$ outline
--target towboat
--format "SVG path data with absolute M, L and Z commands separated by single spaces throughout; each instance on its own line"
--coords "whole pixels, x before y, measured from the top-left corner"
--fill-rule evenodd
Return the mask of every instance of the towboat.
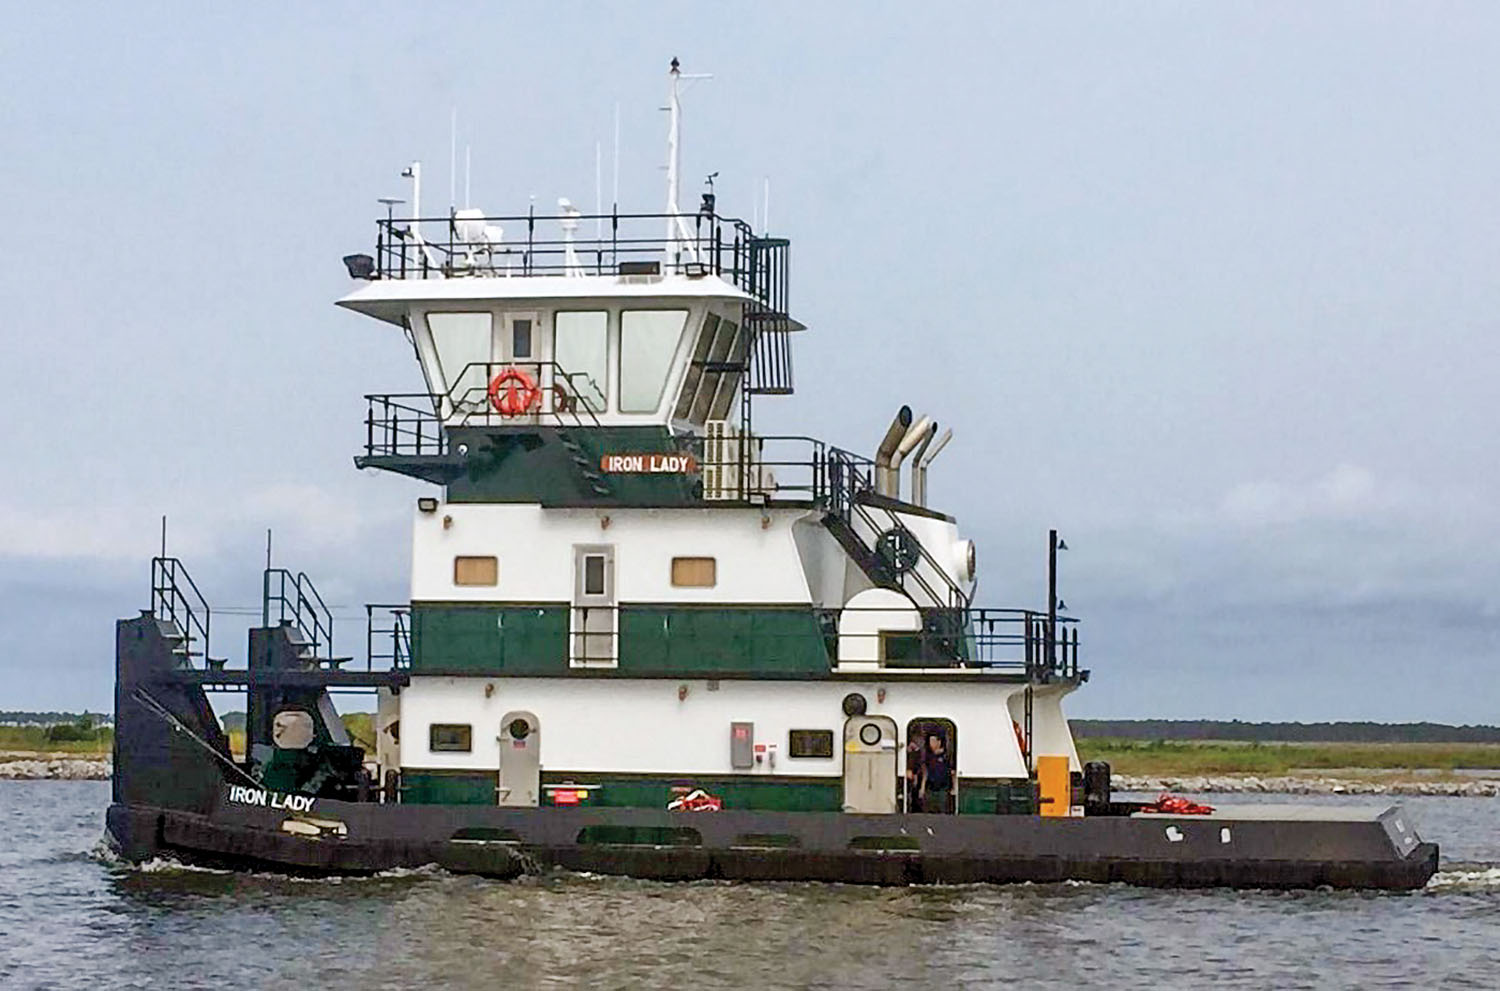
M 260 625 L 250 629 L 243 667 L 213 655 L 214 614 L 181 560 L 163 551 L 151 564 L 150 608 L 117 624 L 114 779 L 107 832 L 128 859 L 163 856 L 285 872 L 352 873 L 428 865 L 501 877 L 554 868 L 665 879 L 778 879 L 874 883 L 1114 881 L 1161 886 L 1420 888 L 1436 870 L 1438 854 L 1400 808 L 1193 807 L 1117 801 L 1105 764 L 1080 765 L 1062 702 L 1087 682 L 1077 621 L 1057 598 L 1057 533 L 1048 534 L 1045 602 L 1009 608 L 976 606 L 977 551 L 928 487 L 928 470 L 953 433 L 905 406 L 872 434 L 868 456 L 815 438 L 758 433 L 753 414 L 764 401 L 793 392 L 792 340 L 806 329 L 789 312 L 789 240 L 721 214 L 711 184 L 693 210 L 679 208 L 680 67 L 669 70 L 667 203 L 663 214 L 583 213 L 562 200 L 556 215 L 492 216 L 471 207 L 422 218 L 420 163 L 409 167 L 410 205 L 386 199 L 373 251 L 343 258 L 354 287 L 337 304 L 409 342 L 425 387 L 417 393 L 368 395 L 355 466 L 413 478 L 410 600 L 367 607 L 363 657 L 341 656 L 333 646 L 334 618 L 306 572 L 266 564 Z M 374 698 L 373 740 L 353 741 L 332 697 L 353 690 Z M 243 692 L 245 745 L 232 748 L 208 695 Z

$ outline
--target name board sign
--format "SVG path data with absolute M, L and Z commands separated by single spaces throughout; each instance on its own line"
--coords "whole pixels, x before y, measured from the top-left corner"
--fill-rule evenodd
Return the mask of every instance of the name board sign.
M 228 801 L 235 804 L 248 805 L 301 813 L 311 811 L 315 799 L 311 796 L 287 794 L 237 785 L 228 788 Z
M 607 454 L 602 456 L 600 466 L 603 473 L 616 474 L 638 473 L 651 474 L 695 474 L 699 468 L 692 454 L 662 453 L 644 453 L 642 454 Z

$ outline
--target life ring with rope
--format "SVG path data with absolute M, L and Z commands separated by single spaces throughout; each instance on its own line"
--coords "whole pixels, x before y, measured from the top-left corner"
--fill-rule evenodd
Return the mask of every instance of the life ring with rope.
M 516 417 L 536 410 L 541 403 L 542 393 L 535 380 L 522 369 L 511 367 L 501 371 L 491 381 L 488 388 L 489 401 L 495 410 L 505 417 Z

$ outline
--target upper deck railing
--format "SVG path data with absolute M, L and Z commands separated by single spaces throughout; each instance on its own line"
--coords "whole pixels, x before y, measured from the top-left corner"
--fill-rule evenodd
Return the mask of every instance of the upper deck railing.
M 373 277 L 380 279 L 419 279 L 484 276 L 505 277 L 652 274 L 717 275 L 765 303 L 771 303 L 778 261 L 788 243 L 785 239 L 757 236 L 746 222 L 704 211 L 694 214 L 539 215 L 532 211 L 524 215 L 475 216 L 458 213 L 447 217 L 379 220 Z M 666 234 L 669 220 L 678 233 Z

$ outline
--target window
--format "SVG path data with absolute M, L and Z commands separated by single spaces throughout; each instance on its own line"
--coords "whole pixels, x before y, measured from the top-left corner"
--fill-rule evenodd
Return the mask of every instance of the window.
M 558 367 L 558 378 L 571 395 L 575 396 L 580 404 L 596 412 L 604 412 L 606 405 L 608 315 L 606 311 L 567 311 L 556 313 L 553 357 Z
M 620 411 L 627 413 L 654 413 L 659 404 L 687 315 L 686 310 L 627 310 L 621 314 L 620 373 Z
M 834 734 L 832 730 L 794 729 L 789 731 L 788 755 L 792 758 L 818 758 L 827 759 L 834 757 Z
M 484 401 L 488 380 L 488 364 L 491 360 L 492 313 L 484 312 L 428 313 L 426 318 L 436 352 L 440 374 L 450 397 L 456 401 Z
M 472 741 L 472 726 L 467 724 L 430 724 L 429 749 L 433 752 L 470 752 Z
M 583 595 L 602 596 L 606 594 L 605 571 L 605 557 L 601 555 L 587 555 L 584 560 Z
M 454 584 L 460 586 L 494 586 L 498 584 L 498 562 L 495 556 L 456 556 L 454 560 Z
M 528 318 L 516 318 L 511 320 L 512 340 L 512 357 L 516 359 L 524 359 L 532 357 L 532 320 Z
M 673 557 L 671 565 L 671 584 L 675 587 L 702 587 L 707 588 L 716 586 L 716 559 L 712 557 Z
M 704 373 L 703 365 L 708 359 L 708 355 L 720 322 L 720 316 L 709 312 L 706 317 L 695 346 L 693 354 L 684 378 L 684 382 L 672 418 L 679 420 L 687 419 L 693 407 L 694 401 Z

